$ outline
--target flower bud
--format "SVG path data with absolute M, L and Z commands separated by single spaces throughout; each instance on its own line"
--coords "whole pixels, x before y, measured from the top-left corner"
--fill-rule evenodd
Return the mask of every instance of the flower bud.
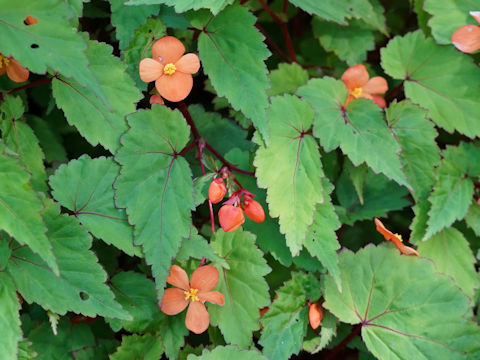
M 315 330 L 319 327 L 321 322 L 323 318 L 323 311 L 319 303 L 315 302 L 316 303 L 309 304 L 309 321 L 311 326 L 313 330 Z
M 244 223 L 245 219 L 242 208 L 227 204 L 222 206 L 219 211 L 218 214 L 220 225 L 225 232 L 229 232 L 234 230 L 241 226 Z
M 263 209 L 261 205 L 250 197 L 245 195 L 244 200 L 244 206 L 245 212 L 248 217 L 255 222 L 260 223 L 264 221 L 265 219 L 265 214 Z
M 208 192 L 209 200 L 214 204 L 215 204 L 221 201 L 224 197 L 226 193 L 227 189 L 223 179 L 219 178 L 217 178 L 212 180 L 210 184 Z

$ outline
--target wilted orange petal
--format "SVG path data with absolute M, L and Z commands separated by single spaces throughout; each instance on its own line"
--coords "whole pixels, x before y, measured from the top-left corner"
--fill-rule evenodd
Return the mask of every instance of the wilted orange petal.
M 348 90 L 352 90 L 356 88 L 363 87 L 367 83 L 369 79 L 369 75 L 364 65 L 363 64 L 360 64 L 349 67 L 344 73 L 341 78 L 341 79 L 345 84 Z
M 161 63 L 150 58 L 142 59 L 139 65 L 139 74 L 142 81 L 147 82 L 155 81 L 156 80 L 163 75 L 163 67 L 164 67 Z
M 165 65 L 169 63 L 175 63 L 181 58 L 185 51 L 185 46 L 176 38 L 171 36 L 167 36 L 162 38 L 155 42 L 152 48 L 152 53 L 153 59 L 161 62 Z
M 172 265 L 170 268 L 170 273 L 168 277 L 166 279 L 167 283 L 168 283 L 184 290 L 187 291 L 190 289 L 188 277 L 187 273 L 180 267 L 177 265 Z
M 28 69 L 22 67 L 18 61 L 12 58 L 9 58 L 10 62 L 6 69 L 7 74 L 10 79 L 15 82 L 19 83 L 24 82 L 28 80 L 29 74 L 29 73 Z
M 202 301 L 206 301 L 217 304 L 223 306 L 225 301 L 224 296 L 224 295 L 219 292 L 215 291 L 211 291 L 213 292 L 200 292 L 197 294 L 199 299 Z
M 452 36 L 451 40 L 455 47 L 461 51 L 467 53 L 471 53 L 476 51 L 480 49 L 480 26 L 474 25 L 465 25 L 458 29 Z
M 376 105 L 383 109 L 384 108 L 386 107 L 386 102 L 384 98 L 382 96 L 374 94 L 373 96 L 372 94 L 372 99 Z
M 174 102 L 178 102 L 183 100 L 187 97 L 191 90 L 193 86 L 193 79 L 191 75 L 176 71 L 174 74 L 161 76 L 156 82 L 155 86 L 162 97 L 170 101 Z
M 383 94 L 388 90 L 388 86 L 387 82 L 383 77 L 378 76 L 371 78 L 363 87 L 363 91 L 368 93 L 371 94 Z
M 197 55 L 192 53 L 188 53 L 190 54 L 186 54 L 179 59 L 175 64 L 177 71 L 180 71 L 184 73 L 192 74 L 196 73 L 199 69 L 200 67 L 200 63 L 199 59 Z
M 163 105 L 164 103 L 163 98 L 162 100 L 161 96 L 157 95 L 152 95 L 149 100 L 150 104 L 152 104 L 157 103 L 155 104 Z
M 24 23 L 27 25 L 31 25 L 38 24 L 38 20 L 33 17 L 30 15 L 25 18 Z
M 402 244 L 398 245 L 396 245 L 399 251 L 403 254 L 407 255 L 411 255 L 420 256 L 418 252 L 414 249 L 410 247 L 406 246 Z
M 185 323 L 187 329 L 197 334 L 203 333 L 207 329 L 209 325 L 209 315 L 204 304 L 198 301 L 191 302 L 191 303 L 187 311 Z
M 398 239 L 392 232 L 385 228 L 385 227 L 381 221 L 379 219 L 375 218 L 374 220 L 376 225 L 376 230 L 382 234 L 386 240 L 394 241 L 391 239 L 395 239 L 398 240 Z
M 213 289 L 217 284 L 219 280 L 219 273 L 216 267 L 211 265 L 204 265 L 206 266 L 201 266 L 196 269 L 192 274 L 191 279 L 191 287 L 195 289 L 199 289 L 199 292 L 207 292 Z
M 185 300 L 185 295 L 183 290 L 176 288 L 169 288 L 165 290 L 163 297 L 162 302 L 160 306 L 161 311 L 168 315 L 175 315 L 179 313 L 185 309 L 188 304 L 188 300 Z
M 470 11 L 469 14 L 476 19 L 476 20 L 480 25 L 480 11 Z
M 313 303 L 309 308 L 309 321 L 311 326 L 314 330 L 318 328 L 323 318 L 323 311 L 319 303 Z

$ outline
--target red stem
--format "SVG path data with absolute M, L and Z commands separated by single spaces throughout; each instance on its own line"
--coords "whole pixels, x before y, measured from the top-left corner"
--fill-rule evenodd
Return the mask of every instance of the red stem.
M 200 136 L 198 130 L 195 125 L 186 105 L 183 101 L 182 101 L 178 103 L 179 109 L 182 113 L 185 119 L 189 125 L 191 129 L 193 137 L 197 143 L 200 138 Z
M 46 78 L 30 83 L 17 87 L 8 91 L 8 95 L 9 94 L 26 89 L 49 83 L 51 83 L 54 77 L 49 77 L 51 78 Z
M 340 352 L 348 345 L 348 343 L 360 333 L 362 326 L 361 324 L 356 324 L 352 329 L 351 333 L 339 344 L 330 351 L 327 355 L 324 360 L 331 360 L 335 358 L 338 354 Z
M 404 82 L 402 82 L 397 86 L 386 94 L 385 97 L 386 102 L 390 103 L 398 94 L 399 92 L 403 90 Z
M 284 23 L 273 11 L 264 0 L 258 0 L 261 5 L 264 9 L 270 16 L 274 21 L 276 23 L 279 25 L 283 24 Z
M 288 0 L 284 0 L 283 4 L 283 8 L 282 10 L 285 15 L 287 14 L 288 4 Z
M 202 175 L 206 174 L 205 168 L 203 162 L 203 148 L 205 147 L 205 143 L 201 138 L 197 143 L 198 154 L 199 158 L 201 171 Z M 215 231 L 215 227 L 214 218 L 213 207 L 212 203 L 210 199 L 208 199 L 210 216 L 211 228 L 212 235 Z
M 219 160 L 231 171 L 233 171 L 244 174 L 245 175 L 251 176 L 255 176 L 255 174 L 251 172 L 244 170 L 240 169 L 229 162 L 221 155 L 209 144 L 205 141 L 205 147 Z
M 269 44 L 273 51 L 275 51 L 280 58 L 284 61 L 290 63 L 291 61 L 280 48 L 273 40 L 264 30 L 258 23 L 254 25 L 256 26 L 256 28 L 263 34 L 268 44 Z

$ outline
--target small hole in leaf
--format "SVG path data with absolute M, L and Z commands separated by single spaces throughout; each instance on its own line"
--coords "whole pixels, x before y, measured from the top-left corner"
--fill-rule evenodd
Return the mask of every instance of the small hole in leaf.
M 39 48 L 39 45 L 37 44 L 32 44 L 31 47 L 33 49 Z
M 90 295 L 89 297 L 89 294 L 83 291 L 80 291 L 79 295 L 81 299 L 85 301 L 89 299 Z

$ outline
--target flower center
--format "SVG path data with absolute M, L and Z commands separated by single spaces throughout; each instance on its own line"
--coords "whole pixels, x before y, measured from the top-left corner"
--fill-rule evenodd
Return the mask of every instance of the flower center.
M 191 301 L 196 302 L 194 301 L 199 301 L 199 299 L 197 295 L 198 289 L 189 288 L 191 289 L 188 291 L 184 291 L 185 296 L 185 300 L 187 300 L 191 299 Z
M 395 233 L 394 235 L 402 242 L 403 242 L 402 236 L 399 234 Z
M 362 95 L 363 91 L 364 90 L 360 87 L 356 87 L 358 88 L 354 88 L 351 93 L 352 96 L 357 99 L 358 98 Z
M 6 57 L 0 54 L 0 68 L 5 67 L 7 67 L 9 64 L 10 60 Z
M 165 65 L 163 70 L 165 75 L 171 75 L 175 73 L 176 71 L 176 67 L 173 63 L 169 63 Z

